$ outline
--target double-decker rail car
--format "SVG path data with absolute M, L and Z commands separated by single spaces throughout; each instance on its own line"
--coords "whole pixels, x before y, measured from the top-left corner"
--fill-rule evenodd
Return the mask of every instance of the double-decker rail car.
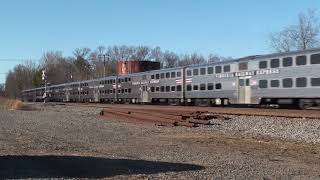
M 320 49 L 312 49 L 308 50 L 247 57 L 233 60 L 208 64 L 181 67 L 157 70 L 118 76 L 111 76 L 97 79 L 52 86 L 47 89 L 46 96 L 50 101 L 81 102 L 131 103 L 143 103 L 189 105 L 218 105 L 241 104 L 254 105 L 258 104 L 275 105 L 294 105 L 303 108 L 320 104 Z M 22 96 L 24 101 L 35 101 L 40 100 L 46 90 L 42 87 L 23 91 Z

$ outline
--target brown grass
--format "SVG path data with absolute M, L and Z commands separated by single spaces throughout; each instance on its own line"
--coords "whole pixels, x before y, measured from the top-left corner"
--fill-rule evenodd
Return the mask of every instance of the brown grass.
M 20 100 L 16 100 L 10 99 L 0 98 L 0 109 L 4 109 L 19 110 L 24 109 L 26 105 L 22 102 Z

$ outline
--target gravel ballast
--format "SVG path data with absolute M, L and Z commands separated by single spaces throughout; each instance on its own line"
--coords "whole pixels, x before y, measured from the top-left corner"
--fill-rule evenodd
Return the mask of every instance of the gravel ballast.
M 320 179 L 320 159 L 319 134 L 320 120 L 314 119 L 298 119 L 256 116 L 237 116 L 227 115 L 231 120 L 216 120 L 212 126 L 204 126 L 193 128 L 149 125 L 138 123 L 131 123 L 98 117 L 101 108 L 71 105 L 49 105 L 38 104 L 34 105 L 38 110 L 32 111 L 6 110 L 0 110 L 0 179 L 13 178 L 27 179 L 48 178 L 71 178 L 80 179 L 84 178 L 139 179 Z

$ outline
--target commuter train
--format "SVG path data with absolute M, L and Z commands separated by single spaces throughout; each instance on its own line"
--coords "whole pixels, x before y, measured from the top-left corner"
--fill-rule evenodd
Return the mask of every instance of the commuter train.
M 315 106 L 320 104 L 320 48 L 292 52 L 264 55 L 250 56 L 238 59 L 202 65 L 197 65 L 156 70 L 125 75 L 104 77 L 104 78 L 54 85 L 47 87 L 46 92 L 48 101 L 61 102 L 93 102 L 116 103 L 139 103 L 162 104 L 191 105 L 205 105 L 209 106 L 218 105 L 231 105 L 235 104 L 248 105 L 294 105 L 300 108 Z M 41 87 L 22 91 L 22 99 L 25 101 L 34 101 L 43 100 L 45 88 Z

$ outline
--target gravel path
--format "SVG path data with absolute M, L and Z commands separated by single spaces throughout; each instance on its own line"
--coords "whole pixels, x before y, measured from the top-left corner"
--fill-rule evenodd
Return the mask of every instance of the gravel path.
M 320 157 L 319 134 L 320 120 L 253 117 L 241 116 L 231 116 L 232 120 L 215 122 L 216 125 L 196 128 L 158 126 L 121 122 L 104 119 L 98 116 L 101 109 L 92 107 L 82 107 L 58 105 L 44 105 L 37 104 L 39 111 L 20 111 L 0 110 L 0 179 L 7 178 L 33 179 L 42 178 L 77 178 L 143 179 L 320 179 Z

